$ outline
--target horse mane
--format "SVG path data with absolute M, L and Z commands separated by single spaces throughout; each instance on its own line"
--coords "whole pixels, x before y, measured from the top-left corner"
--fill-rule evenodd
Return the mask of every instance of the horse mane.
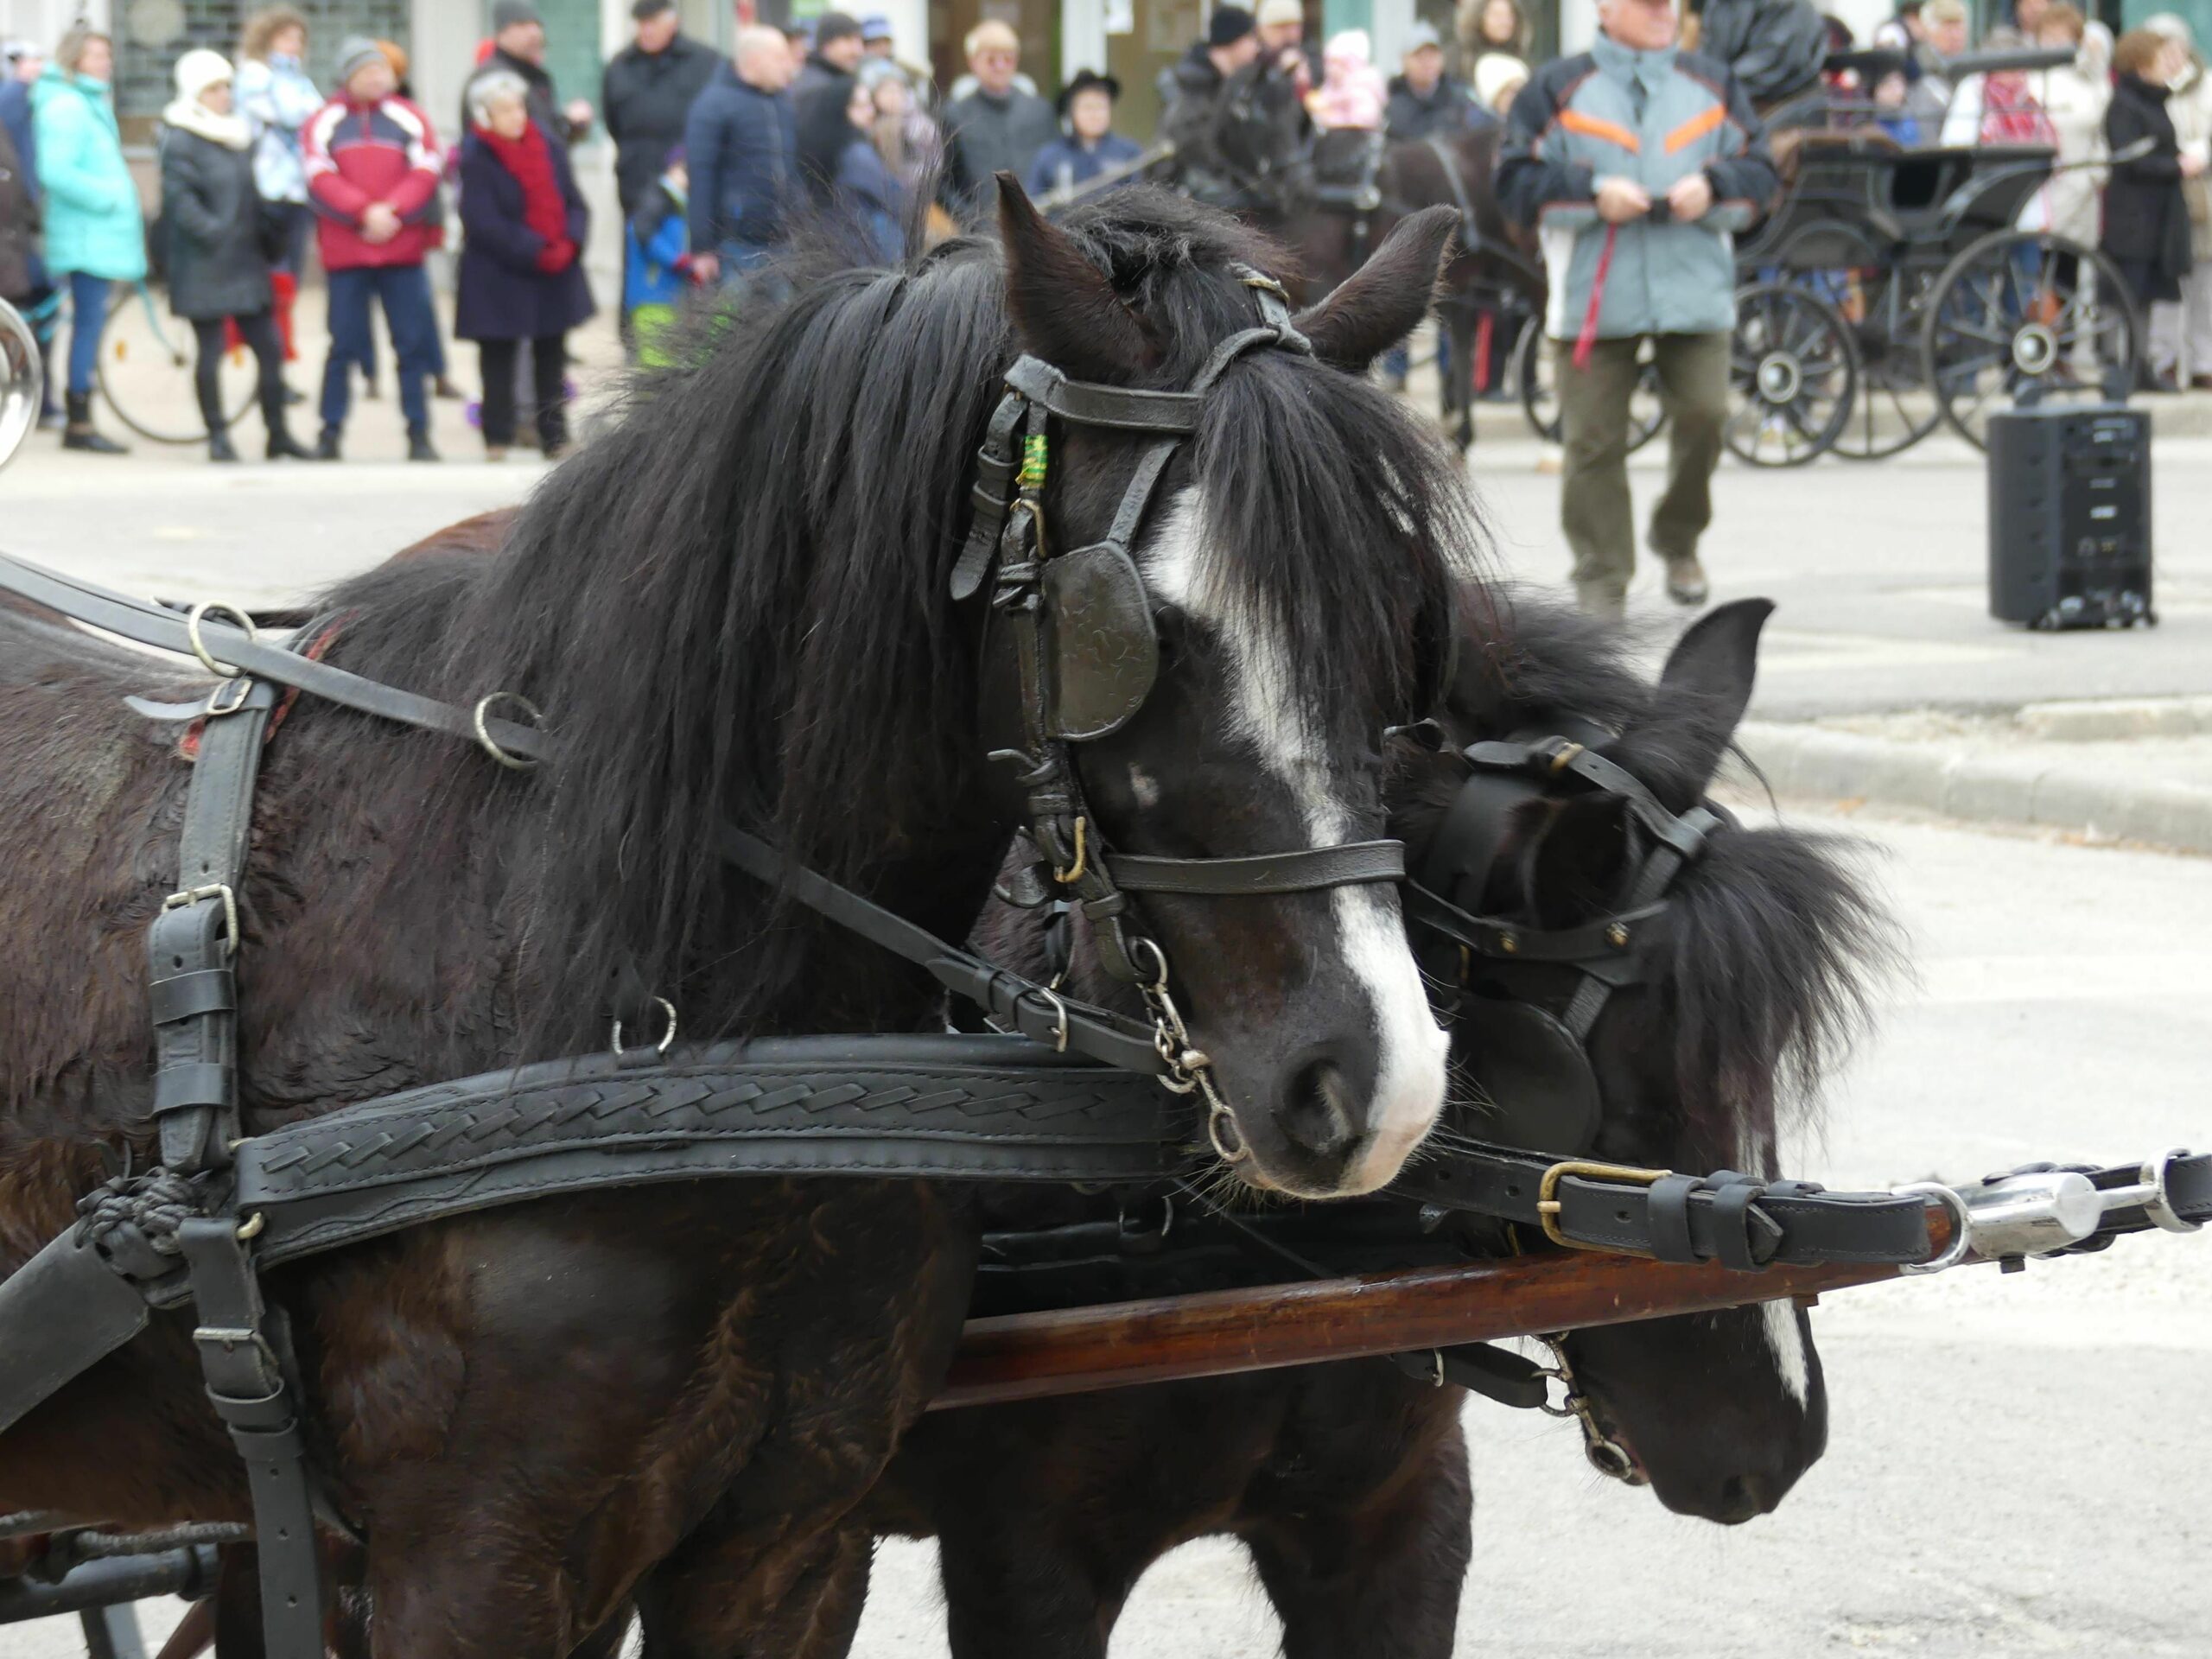
M 973 456 L 1016 347 L 997 241 L 968 237 L 887 270 L 808 270 L 782 305 L 753 301 L 703 321 L 676 366 L 638 380 L 613 429 L 547 476 L 493 558 L 427 558 L 345 584 L 327 602 L 349 617 L 335 655 L 352 667 L 467 704 L 495 690 L 529 697 L 560 742 L 524 807 L 480 754 L 457 744 L 423 790 L 417 844 L 428 854 L 527 828 L 531 878 L 510 889 L 528 945 L 530 997 L 551 1020 L 607 1006 L 608 977 L 666 992 L 709 967 L 733 1025 L 787 990 L 797 931 L 725 870 L 715 841 L 723 818 L 766 833 L 798 861 L 864 888 L 892 857 L 930 867 L 973 855 L 979 826 L 973 636 L 946 594 L 967 520 Z M 1423 613 L 1446 607 L 1478 531 L 1456 457 L 1381 392 L 1303 357 L 1250 353 L 1224 378 L 1178 465 L 1218 511 L 1205 556 L 1224 581 L 1270 611 L 1287 633 L 1306 692 L 1328 708 L 1411 678 L 1409 641 Z M 1218 340 L 1256 321 L 1249 291 L 1227 267 L 1271 260 L 1269 245 L 1231 220 L 1156 193 L 1130 190 L 1069 215 L 1065 231 L 1119 289 L 1161 348 L 1147 385 L 1185 385 Z

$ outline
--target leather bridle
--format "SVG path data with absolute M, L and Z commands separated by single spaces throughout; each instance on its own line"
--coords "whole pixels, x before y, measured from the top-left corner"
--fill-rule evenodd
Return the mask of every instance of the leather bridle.
M 1280 283 L 1241 265 L 1231 270 L 1255 296 L 1261 321 L 1220 341 L 1185 391 L 1147 392 L 1073 380 L 1033 355 L 1016 359 L 978 455 L 973 520 L 950 584 L 955 601 L 968 601 L 988 586 L 986 661 L 1011 659 L 1011 674 L 983 676 L 986 685 L 1012 680 L 1020 718 L 1020 745 L 993 754 L 1016 766 L 1027 848 L 1023 873 L 1001 887 L 1001 897 L 1028 908 L 1056 898 L 1073 903 L 1090 922 L 1103 970 L 1144 996 L 1167 1088 L 1205 1099 L 1213 1149 L 1232 1164 L 1250 1155 L 1173 997 L 1166 953 L 1138 925 L 1129 895 L 1144 891 L 1207 897 L 1276 895 L 1403 879 L 1403 843 L 1386 839 L 1229 858 L 1171 858 L 1119 854 L 1109 849 L 1086 803 L 1073 747 L 1116 732 L 1141 709 L 1158 674 L 1159 650 L 1151 604 L 1131 550 L 1167 464 L 1197 427 L 1207 392 L 1246 353 L 1268 348 L 1310 354 L 1312 346 L 1293 321 Z M 1052 421 L 1149 437 L 1103 540 L 1069 550 L 1052 544 L 1044 504 Z

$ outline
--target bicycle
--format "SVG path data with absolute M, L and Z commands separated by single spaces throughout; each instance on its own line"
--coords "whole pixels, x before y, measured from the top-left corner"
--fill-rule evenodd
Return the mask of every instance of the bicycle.
M 196 336 L 186 321 L 162 314 L 149 282 L 132 283 L 133 293 L 111 310 L 101 332 L 97 368 L 97 386 L 110 408 L 130 430 L 149 442 L 179 446 L 203 443 L 212 436 L 199 408 L 194 384 L 198 355 Z M 226 430 L 254 405 L 258 377 L 251 353 L 240 342 L 227 347 L 219 380 L 219 402 Z

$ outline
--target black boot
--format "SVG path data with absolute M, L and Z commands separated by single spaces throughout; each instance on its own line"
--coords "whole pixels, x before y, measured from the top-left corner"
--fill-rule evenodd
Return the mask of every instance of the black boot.
M 90 394 L 67 394 L 67 423 L 62 442 L 62 448 L 100 454 L 118 455 L 128 453 L 127 448 L 101 435 L 92 424 Z
M 313 459 L 312 453 L 296 442 L 289 431 L 284 390 L 280 384 L 264 393 L 260 402 L 267 435 L 265 459 L 271 461 L 286 459 L 299 460 Z
M 240 459 L 226 429 L 218 429 L 211 433 L 209 440 L 209 460 L 216 463 L 237 463 Z
M 209 435 L 209 458 L 213 463 L 236 463 L 239 458 L 228 434 L 227 425 L 216 387 L 212 385 L 200 389 L 199 401 L 202 418 Z
M 408 460 L 411 462 L 438 462 L 442 458 L 432 444 L 427 429 L 410 429 L 408 435 Z
M 321 431 L 312 458 L 319 461 L 336 461 L 341 460 L 340 447 L 341 434 L 339 429 L 325 425 Z

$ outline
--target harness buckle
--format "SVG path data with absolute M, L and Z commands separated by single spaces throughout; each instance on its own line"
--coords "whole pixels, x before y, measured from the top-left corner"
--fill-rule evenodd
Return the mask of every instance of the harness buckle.
M 1588 1160 L 1563 1160 L 1549 1166 L 1540 1179 L 1537 1208 L 1539 1223 L 1546 1237 L 1556 1245 L 1573 1249 L 1618 1254 L 1621 1252 L 1573 1238 L 1562 1230 L 1560 1223 L 1562 1206 L 1557 1196 L 1560 1181 L 1570 1175 L 1648 1188 L 1673 1172 Z
M 226 957 L 236 957 L 241 941 L 238 905 L 233 887 L 226 884 L 211 884 L 173 892 L 162 903 L 164 910 L 185 908 L 207 899 L 220 899 L 224 907 Z
M 213 690 L 201 712 L 201 719 L 211 720 L 237 713 L 245 706 L 253 689 L 253 680 L 242 675 L 225 679 Z

